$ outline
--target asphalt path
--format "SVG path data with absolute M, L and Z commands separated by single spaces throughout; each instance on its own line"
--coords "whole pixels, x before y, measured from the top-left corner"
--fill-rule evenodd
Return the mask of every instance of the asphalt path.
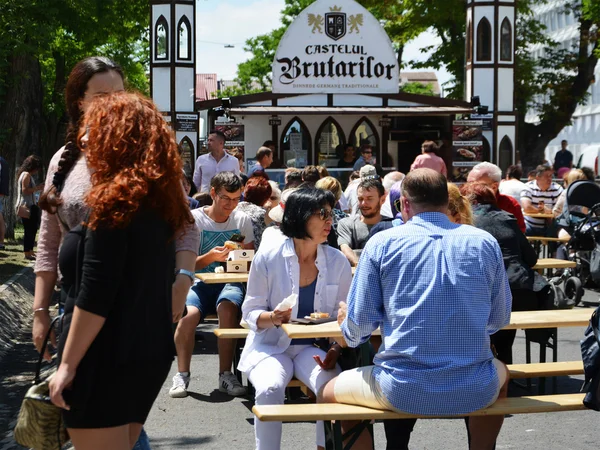
M 218 361 L 216 353 L 216 339 L 212 333 L 214 325 L 204 324 L 199 327 L 199 336 L 192 361 L 190 395 L 184 399 L 171 399 L 168 394 L 172 376 L 176 370 L 175 363 L 167 381 L 156 402 L 146 425 L 153 449 L 254 449 L 253 416 L 251 412 L 252 402 L 249 398 L 231 398 L 219 392 L 217 383 Z M 506 418 L 497 443 L 497 449 L 560 450 L 585 450 L 597 447 L 597 428 L 599 416 L 593 411 L 518 415 Z M 462 419 L 419 420 L 411 437 L 411 449 L 467 449 L 466 430 Z M 315 448 L 315 423 L 292 423 L 283 425 L 282 449 L 304 449 Z M 559 342 L 558 361 L 581 360 L 579 343 L 585 328 L 559 328 L 558 337 Z M 577 393 L 582 385 L 582 376 L 558 377 L 558 393 Z M 525 338 L 523 330 L 518 330 L 514 346 L 514 363 L 525 363 Z M 385 449 L 386 442 L 382 423 L 375 424 L 375 443 L 377 449 Z M 587 291 L 584 299 L 585 307 L 598 306 L 599 293 Z M 510 396 L 528 395 L 527 390 L 511 384 Z M 539 344 L 532 344 L 532 357 L 535 363 L 539 357 Z M 532 394 L 537 394 L 538 379 L 532 379 Z M 551 394 L 552 382 L 549 378 L 546 383 L 546 392 Z M 551 349 L 546 356 L 551 361 Z

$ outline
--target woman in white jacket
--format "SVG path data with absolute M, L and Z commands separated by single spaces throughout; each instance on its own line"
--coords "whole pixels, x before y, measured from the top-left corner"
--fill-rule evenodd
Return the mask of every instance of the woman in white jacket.
M 246 373 L 256 392 L 255 401 L 257 405 L 283 404 L 286 386 L 294 376 L 316 393 L 331 379 L 341 372 L 337 362 L 341 348 L 333 342 L 327 352 L 315 347 L 312 340 L 288 338 L 280 326 L 294 318 L 302 317 L 316 311 L 336 317 L 340 301 L 346 301 L 352 277 L 350 265 L 342 253 L 326 244 L 327 238 L 332 226 L 332 209 L 336 201 L 330 192 L 313 188 L 302 188 L 291 194 L 286 202 L 281 229 L 286 238 L 281 246 L 271 247 L 257 253 L 253 261 L 248 281 L 246 298 L 242 307 L 243 317 L 251 329 L 240 360 L 239 369 Z M 260 450 L 280 449 L 282 426 L 280 422 L 262 422 L 255 418 L 256 448 Z M 292 293 L 298 296 L 297 303 L 290 309 L 280 311 L 275 308 Z M 325 447 L 323 423 L 317 422 L 317 446 Z

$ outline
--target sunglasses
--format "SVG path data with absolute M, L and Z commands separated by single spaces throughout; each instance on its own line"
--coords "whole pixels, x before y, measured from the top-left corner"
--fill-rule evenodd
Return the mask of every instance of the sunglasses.
M 315 213 L 315 215 L 318 214 L 321 220 L 325 221 L 333 217 L 333 211 L 325 208 L 321 208 L 318 212 Z

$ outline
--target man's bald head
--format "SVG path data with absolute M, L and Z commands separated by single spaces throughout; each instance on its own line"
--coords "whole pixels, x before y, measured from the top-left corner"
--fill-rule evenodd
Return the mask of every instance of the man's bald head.
M 426 168 L 422 168 L 409 172 L 403 180 L 402 187 L 402 196 L 408 200 L 418 212 L 438 211 L 447 209 L 449 199 L 447 183 L 446 177 L 440 173 L 431 169 Z

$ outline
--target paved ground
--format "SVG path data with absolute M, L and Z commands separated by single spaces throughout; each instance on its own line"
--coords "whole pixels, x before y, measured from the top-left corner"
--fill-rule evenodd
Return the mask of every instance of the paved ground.
M 146 426 L 153 449 L 207 449 L 254 449 L 253 419 L 250 400 L 242 398 L 230 398 L 217 391 L 217 368 L 216 341 L 211 331 L 214 325 L 203 325 L 192 362 L 192 380 L 189 397 L 185 399 L 171 399 L 168 395 L 169 377 L 154 406 Z M 581 412 L 523 415 L 506 418 L 498 443 L 497 449 L 558 450 L 585 450 L 596 447 L 598 415 L 591 411 Z M 16 343 L 14 351 L 3 359 L 0 369 L 0 450 L 22 449 L 12 441 L 11 430 L 33 363 L 34 355 L 28 334 L 24 334 L 23 339 Z M 411 449 L 466 449 L 466 435 L 463 420 L 420 420 L 413 433 Z M 282 449 L 289 450 L 314 448 L 315 425 L 308 423 L 284 424 Z M 583 333 L 583 328 L 559 329 L 559 360 L 580 360 L 579 341 Z M 581 385 L 581 377 L 561 377 L 559 381 L 559 393 L 577 392 Z M 525 362 L 525 341 L 523 332 L 519 330 L 515 344 L 515 362 Z M 375 424 L 376 449 L 385 449 L 384 429 L 381 424 Z M 585 300 L 591 301 L 590 306 L 598 305 L 598 293 L 587 293 Z M 511 387 L 513 395 L 522 395 L 527 392 L 518 387 Z M 532 351 L 537 359 L 539 352 L 536 344 Z M 173 365 L 170 377 L 176 372 Z M 534 393 L 536 389 L 537 380 L 534 380 Z M 548 390 L 552 386 L 548 380 Z

